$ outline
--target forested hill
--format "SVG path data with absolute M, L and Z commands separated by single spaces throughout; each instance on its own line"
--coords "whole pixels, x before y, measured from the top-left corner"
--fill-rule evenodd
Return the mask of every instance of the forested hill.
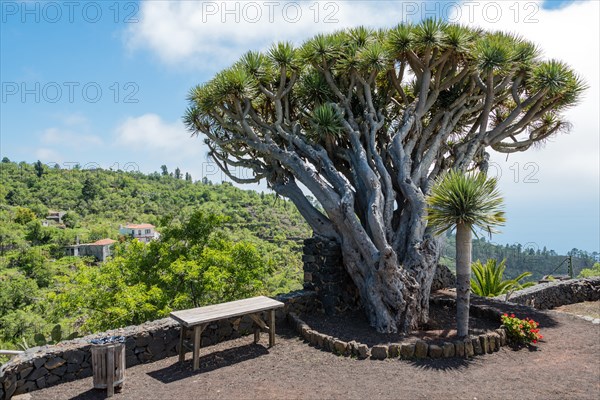
M 260 294 L 273 295 L 302 288 L 301 239 L 311 236 L 311 231 L 292 203 L 274 195 L 239 189 L 227 183 L 214 184 L 207 180 L 193 182 L 189 175 L 176 170 L 169 174 L 165 166 L 160 173 L 146 174 L 122 171 L 49 168 L 41 163 L 14 163 L 5 158 L 0 163 L 0 349 L 43 344 L 58 332 L 81 334 L 134 324 L 166 316 L 172 309 L 185 308 Z M 81 243 L 90 243 L 105 238 L 115 239 L 114 255 L 101 265 L 91 257 L 65 256 L 65 246 Z M 162 237 L 146 245 L 119 235 L 119 225 L 128 223 L 149 223 L 156 226 Z M 45 219 L 52 210 L 65 212 L 62 225 Z
M 82 241 L 91 241 L 104 237 L 117 238 L 119 225 L 128 222 L 160 225 L 160 219 L 166 216 L 182 217 L 198 208 L 215 213 L 225 214 L 229 219 L 227 224 L 237 229 L 248 228 L 257 236 L 270 239 L 300 238 L 310 236 L 310 230 L 292 203 L 274 195 L 239 189 L 228 183 L 214 184 L 207 180 L 192 182 L 189 175 L 178 170 L 170 174 L 163 165 L 163 173 L 144 174 L 137 172 L 49 168 L 42 164 L 12 163 L 4 159 L 0 166 L 0 202 L 5 223 L 9 207 L 21 207 L 31 209 L 38 218 L 44 218 L 50 210 L 67 212 L 65 223 L 68 228 L 78 228 L 73 233 L 79 234 Z M 2 240 L 5 245 L 13 241 L 18 242 L 18 232 L 2 232 Z
M 505 277 L 511 279 L 526 271 L 532 272 L 532 276 L 526 280 L 536 281 L 546 275 L 568 275 L 568 257 L 572 255 L 571 260 L 575 277 L 585 268 L 592 268 L 598 253 L 591 253 L 577 249 L 572 249 L 565 256 L 543 246 L 532 242 L 524 245 L 517 243 L 511 245 L 507 244 L 499 244 L 486 240 L 485 236 L 473 239 L 472 256 L 473 261 L 480 260 L 484 263 L 487 259 L 494 258 L 499 261 L 506 259 Z M 443 254 L 442 263 L 454 270 L 455 256 L 455 235 L 450 235 L 447 239 Z

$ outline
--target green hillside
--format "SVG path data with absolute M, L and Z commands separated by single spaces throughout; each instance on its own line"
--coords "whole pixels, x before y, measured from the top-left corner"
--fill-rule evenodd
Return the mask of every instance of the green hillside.
M 472 255 L 473 261 L 478 260 L 484 262 L 488 259 L 494 258 L 500 261 L 506 259 L 505 278 L 511 279 L 516 277 L 523 272 L 528 271 L 532 273 L 529 281 L 537 281 L 546 275 L 568 275 L 568 258 L 570 255 L 575 278 L 583 269 L 593 267 L 597 253 L 590 253 L 577 249 L 573 249 L 564 256 L 543 246 L 539 248 L 535 243 L 523 245 L 518 243 L 510 245 L 504 245 L 491 242 L 481 235 L 473 240 Z M 451 235 L 446 238 L 446 243 L 443 253 L 441 262 L 454 270 L 455 262 L 455 236 Z
M 238 189 L 228 183 L 214 184 L 207 180 L 194 182 L 189 175 L 179 171 L 145 174 L 134 172 L 50 168 L 41 164 L 14 163 L 4 159 L 0 166 L 0 347 L 14 347 L 24 340 L 32 346 L 35 334 L 47 336 L 56 324 L 60 324 L 66 334 L 76 330 L 80 333 L 134 323 L 167 315 L 170 309 L 210 302 L 210 292 L 229 299 L 258 293 L 272 295 L 300 288 L 302 279 L 301 239 L 311 236 L 311 231 L 292 203 L 270 194 Z M 105 238 L 111 238 L 123 242 L 116 245 L 114 258 L 101 266 L 90 258 L 65 257 L 64 247 L 79 242 L 88 243 Z M 162 235 L 160 243 L 140 247 L 119 236 L 119 225 L 128 223 L 152 223 Z M 49 211 L 65 211 L 64 224 L 42 224 Z M 101 310 L 109 318 L 93 312 L 90 303 L 104 302 L 111 311 Z M 131 307 L 146 310 L 134 315 L 127 312 Z M 176 285 L 185 279 L 191 282 L 189 288 Z M 204 231 L 193 231 L 192 224 L 205 227 Z M 94 286 L 104 287 L 103 291 L 93 291 Z M 113 285 L 113 281 L 125 282 L 121 286 Z M 259 271 L 260 275 L 253 274 L 252 269 Z M 125 299 L 135 306 L 126 305 Z

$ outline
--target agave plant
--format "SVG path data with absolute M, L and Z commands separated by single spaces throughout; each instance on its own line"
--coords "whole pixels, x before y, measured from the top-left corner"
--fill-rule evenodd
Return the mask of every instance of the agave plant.
M 493 297 L 512 292 L 513 291 L 532 286 L 536 283 L 530 282 L 520 283 L 521 280 L 532 275 L 532 272 L 524 272 L 515 278 L 508 280 L 503 279 L 503 275 L 506 267 L 505 265 L 506 259 L 497 264 L 497 259 L 488 259 L 486 263 L 482 264 L 478 259 L 471 267 L 473 275 L 471 279 L 471 291 L 478 296 Z

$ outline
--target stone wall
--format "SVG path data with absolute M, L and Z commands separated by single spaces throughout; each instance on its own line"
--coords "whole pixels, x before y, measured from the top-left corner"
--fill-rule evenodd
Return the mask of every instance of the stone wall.
M 32 348 L 20 355 L 14 357 L 0 368 L 0 400 L 10 399 L 14 395 L 23 393 L 72 380 L 88 377 L 92 375 L 90 339 L 116 335 L 126 337 L 126 368 L 142 363 L 155 361 L 178 354 L 180 325 L 170 318 L 166 318 L 136 326 L 131 326 L 60 343 L 56 345 Z M 223 341 L 237 338 L 252 331 L 252 321 L 248 316 L 220 321 L 210 324 L 202 334 L 201 346 L 208 346 Z M 299 291 L 275 297 L 286 306 L 275 313 L 280 323 L 290 311 L 300 314 L 314 311 L 317 304 L 315 292 Z
M 449 288 L 454 288 L 456 285 L 456 277 L 449 268 L 443 265 L 438 264 L 436 269 L 431 288 L 431 292 L 442 289 Z
M 323 237 L 315 236 L 304 240 L 303 256 L 304 268 L 304 289 L 314 291 L 321 306 L 327 315 L 331 315 L 351 309 L 360 309 L 360 303 L 359 292 L 343 265 L 340 245 L 334 240 L 330 240 Z
M 304 240 L 304 253 L 303 257 L 304 267 L 304 289 L 316 292 L 317 298 L 326 314 L 331 315 L 349 310 L 356 310 L 361 308 L 358 290 L 343 265 L 341 248 L 337 242 L 323 237 L 315 236 L 309 239 Z M 439 289 L 455 287 L 456 278 L 448 268 L 438 264 L 431 288 L 432 292 Z
M 549 309 L 561 306 L 586 301 L 595 301 L 600 300 L 600 277 L 594 277 L 596 278 L 580 279 L 542 283 L 513 293 L 509 298 L 509 302 L 526 305 L 542 310 Z M 500 300 L 504 300 L 506 295 L 496 297 Z

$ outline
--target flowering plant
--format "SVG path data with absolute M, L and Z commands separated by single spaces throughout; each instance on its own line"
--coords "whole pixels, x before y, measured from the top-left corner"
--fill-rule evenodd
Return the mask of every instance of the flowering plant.
M 502 323 L 507 332 L 507 335 L 510 341 L 516 344 L 524 344 L 537 343 L 538 340 L 543 339 L 543 336 L 539 333 L 540 329 L 538 328 L 539 324 L 532 319 L 528 318 L 523 319 L 516 318 L 514 314 L 510 314 L 504 313 L 501 318 L 502 319 Z

